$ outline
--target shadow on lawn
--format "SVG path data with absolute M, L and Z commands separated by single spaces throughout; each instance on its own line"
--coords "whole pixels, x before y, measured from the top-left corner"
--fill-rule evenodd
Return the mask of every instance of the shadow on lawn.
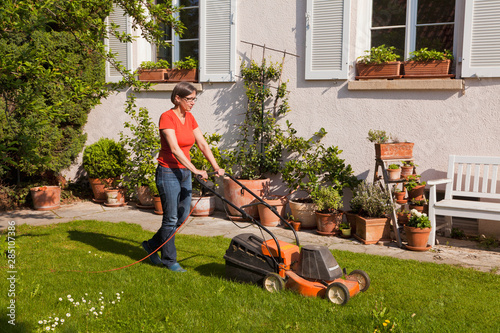
M 120 255 L 125 255 L 134 260 L 139 260 L 145 257 L 146 253 L 142 248 L 140 244 L 137 240 L 118 237 L 100 233 L 79 231 L 77 230 L 71 230 L 68 232 L 70 240 L 78 241 L 89 245 L 100 251 L 114 253 Z M 137 245 L 128 244 L 133 243 Z
M 218 263 L 209 263 L 211 264 L 206 264 L 198 266 L 194 269 L 202 275 L 210 277 L 216 276 L 217 277 L 224 278 L 225 276 L 225 265 Z

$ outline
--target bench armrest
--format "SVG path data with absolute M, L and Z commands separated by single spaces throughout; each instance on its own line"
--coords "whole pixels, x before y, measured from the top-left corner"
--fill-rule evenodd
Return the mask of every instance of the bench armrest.
M 431 180 L 427 181 L 427 183 L 429 186 L 433 186 L 443 184 L 451 183 L 454 180 L 450 179 L 446 178 L 447 179 L 443 179 Z

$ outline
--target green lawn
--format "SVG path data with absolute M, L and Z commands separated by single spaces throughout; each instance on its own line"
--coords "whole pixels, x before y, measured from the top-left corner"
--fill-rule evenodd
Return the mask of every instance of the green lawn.
M 395 322 L 394 332 L 500 332 L 500 276 L 451 266 L 352 253 L 345 251 L 332 251 L 341 266 L 348 270 L 361 269 L 368 273 L 372 282 L 370 289 L 351 299 L 346 306 L 333 305 L 325 299 L 304 297 L 289 291 L 271 295 L 257 286 L 228 281 L 224 277 L 224 253 L 231 240 L 220 237 L 177 236 L 178 257 L 182 266 L 188 269 L 188 273 L 180 274 L 143 262 L 124 269 L 103 273 L 89 273 L 128 265 L 144 257 L 140 243 L 153 234 L 137 225 L 122 223 L 118 224 L 96 221 L 76 221 L 65 224 L 57 224 L 44 227 L 17 226 L 15 232 L 15 284 L 10 284 L 7 258 L 2 258 L 0 313 L 0 332 L 21 332 L 44 331 L 57 321 L 55 332 L 293 332 L 374 332 L 377 327 L 384 331 L 383 321 L 388 320 L 390 328 Z M 15 300 L 15 326 L 9 325 L 8 308 L 11 300 Z M 16 294 L 15 298 L 8 296 L 9 289 Z

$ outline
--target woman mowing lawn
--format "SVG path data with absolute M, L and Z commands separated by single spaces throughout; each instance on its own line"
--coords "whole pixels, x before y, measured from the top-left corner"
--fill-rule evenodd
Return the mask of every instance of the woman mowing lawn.
M 171 99 L 174 107 L 161 115 L 159 122 L 161 145 L 156 173 L 156 183 L 161 200 L 163 211 L 162 225 L 155 235 L 150 239 L 142 243 L 143 248 L 150 254 L 154 252 L 149 258 L 155 265 L 162 265 L 175 272 L 186 272 L 177 261 L 177 254 L 175 244 L 175 232 L 188 216 L 190 209 L 192 189 L 192 173 L 205 179 L 209 178 L 205 170 L 198 170 L 190 161 L 189 151 L 195 142 L 214 169 L 218 176 L 224 175 L 224 170 L 219 167 L 194 117 L 190 112 L 196 101 L 197 90 L 192 84 L 185 82 L 180 82 L 173 89 Z M 171 236 L 173 237 L 161 248 L 161 259 L 155 251 Z

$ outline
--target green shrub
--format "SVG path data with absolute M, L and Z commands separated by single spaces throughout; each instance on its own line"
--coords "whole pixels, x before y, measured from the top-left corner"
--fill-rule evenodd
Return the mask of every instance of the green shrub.
M 385 45 L 381 45 L 377 47 L 373 47 L 369 50 L 365 50 L 365 55 L 358 57 L 358 62 L 368 64 L 380 64 L 382 63 L 396 61 L 400 56 L 394 53 L 395 46 L 387 47 Z
M 330 186 L 321 186 L 312 191 L 311 196 L 313 201 L 317 207 L 317 211 L 324 213 L 329 213 L 334 212 L 338 210 L 343 207 L 342 201 L 342 197 L 336 189 Z
M 127 152 L 123 146 L 112 139 L 102 138 L 100 140 L 86 147 L 83 154 L 83 167 L 87 172 L 89 178 L 106 179 L 120 177 L 125 170 L 127 156 Z
M 174 62 L 174 68 L 179 69 L 194 69 L 198 67 L 198 61 L 189 56 L 185 58 L 183 59 L 185 60 L 181 60 Z
M 364 181 L 353 190 L 353 196 L 350 203 L 351 208 L 353 212 L 361 216 L 377 218 L 386 216 L 394 208 L 392 200 L 388 192 L 383 190 L 379 184 L 369 183 Z

